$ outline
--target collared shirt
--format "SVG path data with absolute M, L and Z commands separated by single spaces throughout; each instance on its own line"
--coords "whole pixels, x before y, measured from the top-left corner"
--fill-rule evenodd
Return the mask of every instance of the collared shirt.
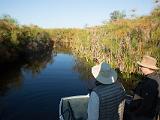
M 99 98 L 97 94 L 93 91 L 92 91 L 89 99 L 88 108 L 88 120 L 98 120 L 99 116 Z

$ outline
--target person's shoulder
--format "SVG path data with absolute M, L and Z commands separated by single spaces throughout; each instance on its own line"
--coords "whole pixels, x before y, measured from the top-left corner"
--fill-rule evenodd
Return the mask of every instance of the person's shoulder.
M 151 76 L 147 76 L 146 80 L 147 78 L 147 86 L 154 86 L 155 88 L 158 87 L 158 82 L 157 84 L 158 76 L 156 74 L 155 76 L 153 75 Z
M 92 91 L 90 95 L 91 96 L 93 97 L 98 96 L 97 92 L 96 91 Z
M 153 73 L 148 75 L 147 74 L 147 78 L 149 78 L 155 80 L 160 80 L 160 74 L 156 72 Z
M 94 90 L 93 92 L 92 90 L 91 95 L 96 95 L 94 94 L 98 95 L 97 94 Z
M 142 88 L 143 90 L 144 91 L 149 92 L 151 94 L 157 93 L 158 87 L 159 86 L 157 80 L 152 77 L 148 76 L 150 77 L 147 77 L 146 82 L 145 81 L 142 87 L 144 88 Z
M 97 101 L 99 99 L 98 94 L 94 91 L 92 91 L 90 97 L 92 99 L 96 100 Z

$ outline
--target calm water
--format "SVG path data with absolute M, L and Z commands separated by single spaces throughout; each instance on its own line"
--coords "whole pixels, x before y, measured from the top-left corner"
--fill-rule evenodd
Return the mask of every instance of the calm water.
M 58 112 L 59 102 L 61 98 L 67 96 L 87 94 L 88 92 L 88 85 L 87 79 L 78 71 L 79 67 L 86 67 L 82 65 L 84 64 L 79 65 L 76 59 L 71 54 L 67 53 L 55 53 L 47 57 L 36 60 L 26 64 L 15 64 L 6 68 L 3 68 L 0 74 L 0 120 L 58 120 Z M 83 69 L 79 70 L 83 73 Z

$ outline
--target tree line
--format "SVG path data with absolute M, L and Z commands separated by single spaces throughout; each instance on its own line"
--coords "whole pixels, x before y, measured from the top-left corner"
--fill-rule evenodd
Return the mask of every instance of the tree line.
M 20 58 L 22 58 L 26 59 L 29 57 L 33 57 L 37 54 L 40 54 L 40 52 L 48 51 L 48 49 L 52 49 L 52 42 L 50 37 L 48 33 L 43 29 L 35 25 L 26 26 L 24 25 L 19 25 L 17 21 L 10 16 L 9 15 L 5 15 L 1 17 L 0 18 L 0 63 L 2 64 L 8 62 L 12 62 Z

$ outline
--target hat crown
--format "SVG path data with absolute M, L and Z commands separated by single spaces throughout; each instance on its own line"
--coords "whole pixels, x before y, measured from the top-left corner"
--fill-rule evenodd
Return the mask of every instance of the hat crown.
M 108 64 L 104 63 L 101 64 L 101 70 L 100 68 L 99 74 L 100 74 L 104 77 L 108 78 L 110 76 L 111 68 Z
M 148 56 L 144 56 L 141 62 L 142 64 L 146 64 L 154 66 L 156 66 L 157 60 L 152 57 Z
M 101 62 L 101 69 L 99 70 L 103 71 L 107 71 L 111 69 L 111 68 L 108 63 L 107 65 L 104 61 L 102 64 Z
M 137 63 L 141 66 L 151 69 L 156 70 L 160 69 L 156 66 L 157 60 L 155 58 L 148 56 L 144 56 L 141 62 L 138 61 Z
M 112 69 L 109 64 L 108 64 L 104 62 L 100 63 L 100 64 L 93 67 L 92 68 L 92 73 L 94 77 L 95 77 L 97 81 L 101 82 L 103 84 L 110 84 L 114 83 L 117 79 L 117 72 L 116 74 L 115 70 Z

